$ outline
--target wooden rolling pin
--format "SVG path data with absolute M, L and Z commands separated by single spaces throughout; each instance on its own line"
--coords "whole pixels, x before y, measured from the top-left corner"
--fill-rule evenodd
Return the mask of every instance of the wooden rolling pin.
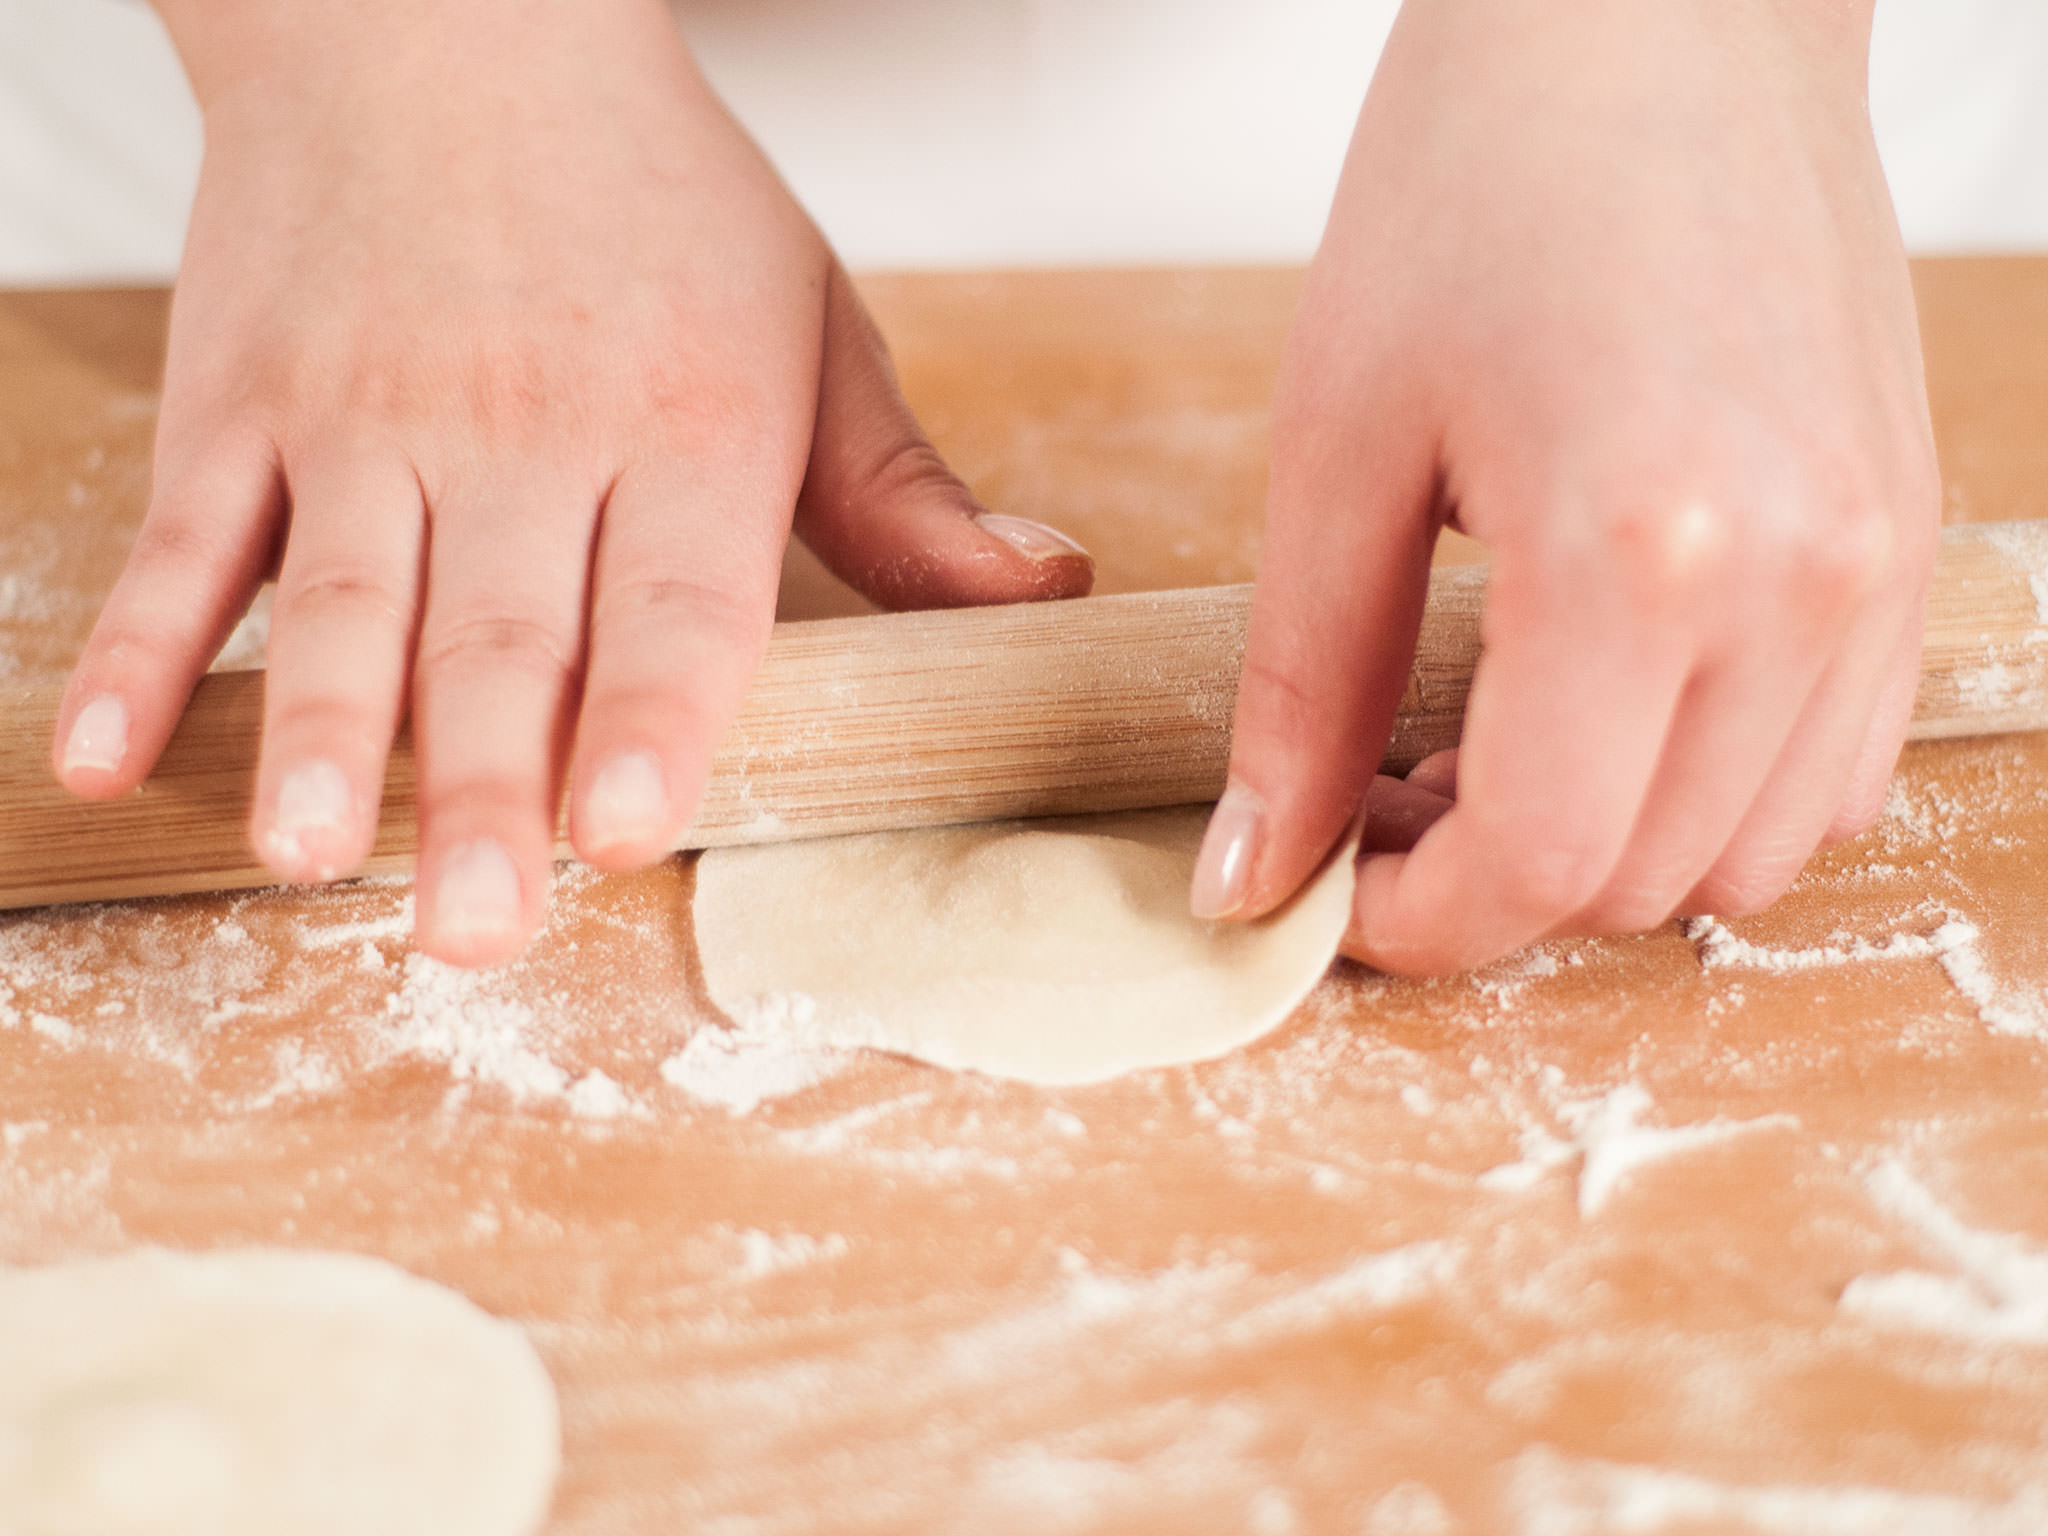
M 739 717 L 721 746 L 700 813 L 681 847 L 1196 802 L 1220 792 L 1252 589 L 1232 586 L 1008 607 L 841 619 L 779 626 Z M 244 836 L 257 752 L 263 674 L 249 671 L 205 677 L 149 784 L 119 803 L 83 803 L 58 788 L 47 766 L 58 688 L 15 692 L 0 737 L 0 907 L 262 886 L 274 878 L 253 861 Z M 1917 738 L 2048 728 L 2048 521 L 1959 526 L 1945 531 L 1932 592 L 1913 734 Z M 1417 657 L 1386 758 L 1392 772 L 1456 742 L 1477 652 L 1485 567 L 1441 567 L 1433 575 Z M 372 870 L 409 868 L 416 846 L 413 757 L 402 741 L 391 760 Z

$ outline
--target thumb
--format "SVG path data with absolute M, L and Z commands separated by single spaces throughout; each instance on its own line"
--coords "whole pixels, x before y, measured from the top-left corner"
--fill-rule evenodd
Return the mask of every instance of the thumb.
M 1084 596 L 1093 583 L 1093 560 L 1077 543 L 1044 524 L 986 511 L 940 457 L 917 423 L 901 393 L 884 343 L 842 267 L 835 260 L 829 276 L 819 399 L 809 464 L 795 510 L 794 531 L 835 575 L 885 609 L 921 609 Z

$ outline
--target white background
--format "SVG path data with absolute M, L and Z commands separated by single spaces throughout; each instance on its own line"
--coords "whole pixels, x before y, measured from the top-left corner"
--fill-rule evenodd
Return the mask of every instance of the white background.
M 1312 250 L 1350 127 L 1395 0 L 678 0 L 685 27 L 707 69 L 854 267 L 1298 261 Z M 135 0 L 0 0 L 0 285 L 168 278 L 173 273 L 200 152 L 200 123 L 155 17 Z M 1873 112 L 1908 241 L 1916 251 L 2048 249 L 2048 0 L 1880 0 L 1872 69 Z

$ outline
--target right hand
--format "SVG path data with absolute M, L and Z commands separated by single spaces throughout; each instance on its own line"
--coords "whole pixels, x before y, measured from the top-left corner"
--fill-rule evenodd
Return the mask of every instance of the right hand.
M 389 743 L 409 705 L 419 767 L 419 943 L 463 965 L 509 959 L 541 924 L 564 779 L 576 852 L 605 869 L 658 859 L 693 815 L 715 747 L 765 646 L 791 521 L 831 569 L 885 607 L 931 606 L 1077 595 L 1093 578 L 1088 556 L 1048 528 L 983 513 L 911 420 L 875 331 L 820 236 L 708 88 L 657 0 L 550 5 L 509 0 L 315 0 L 294 9 L 194 0 L 165 9 L 206 111 L 207 155 L 174 307 L 151 503 L 133 551 L 80 660 L 59 718 L 55 767 L 68 788 L 101 799 L 128 793 L 148 774 L 206 663 L 281 553 L 252 835 L 259 856 L 285 880 L 333 880 L 359 865 L 372 843 Z

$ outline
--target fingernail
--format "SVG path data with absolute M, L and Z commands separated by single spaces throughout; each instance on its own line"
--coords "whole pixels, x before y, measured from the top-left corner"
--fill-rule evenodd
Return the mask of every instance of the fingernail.
M 273 862 L 292 872 L 304 872 L 322 881 L 335 879 L 340 871 L 331 859 L 321 860 L 307 848 L 310 840 L 331 844 L 344 838 L 353 828 L 353 799 L 348 781 L 338 766 L 322 758 L 302 763 L 288 772 L 280 784 L 272 830 L 266 842 Z
M 637 750 L 618 754 L 607 761 L 593 780 L 585 803 L 585 819 L 591 846 L 598 849 L 651 842 L 666 833 L 670 806 L 661 764 L 651 751 Z
M 516 932 L 520 918 L 520 886 L 516 868 L 507 850 L 497 841 L 486 838 L 460 845 L 444 859 L 434 899 L 435 928 L 442 939 L 489 938 Z
M 1041 523 L 1000 513 L 985 512 L 976 515 L 974 520 L 984 530 L 1035 561 L 1061 557 L 1088 557 L 1087 551 L 1078 543 L 1059 531 Z
M 83 768 L 111 771 L 118 769 L 126 751 L 129 728 L 129 716 L 126 706 L 118 697 L 103 694 L 87 703 L 76 716 L 66 743 L 63 765 L 66 772 Z
M 1233 782 L 1219 801 L 1210 819 L 1198 857 L 1190 898 L 1191 912 L 1199 919 L 1220 919 L 1231 915 L 1244 904 L 1265 807 L 1257 793 Z

